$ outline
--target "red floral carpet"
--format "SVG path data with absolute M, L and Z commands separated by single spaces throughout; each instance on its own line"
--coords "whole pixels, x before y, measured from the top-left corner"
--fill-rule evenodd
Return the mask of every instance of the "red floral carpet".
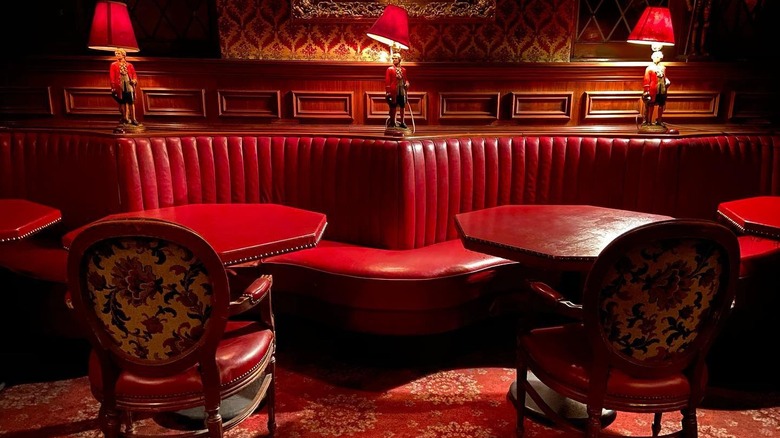
M 288 341 L 296 347 L 280 348 L 277 363 L 277 437 L 426 438 L 469 438 L 514 437 L 514 410 L 505 395 L 515 375 L 508 354 L 491 352 L 494 345 L 485 347 L 477 342 L 439 341 L 423 345 L 407 345 L 402 341 L 386 344 L 364 339 L 342 338 L 338 346 L 323 340 L 304 342 L 294 336 Z M 0 393 L 0 438 L 99 437 L 96 418 L 99 407 L 90 394 L 85 376 L 63 378 L 10 385 Z M 733 396 L 718 396 L 699 412 L 699 436 L 703 438 L 750 437 L 780 437 L 780 397 L 766 392 L 752 395 L 740 394 L 741 410 L 715 408 L 716 404 L 736 401 Z M 620 412 L 609 430 L 630 435 L 649 434 L 652 417 Z M 265 410 L 260 410 L 239 427 L 228 432 L 225 436 L 236 438 L 262 437 L 267 433 Z M 570 436 L 527 419 L 526 437 L 547 438 Z M 677 426 L 678 416 L 667 415 L 664 431 Z M 287 341 L 280 336 L 280 344 Z

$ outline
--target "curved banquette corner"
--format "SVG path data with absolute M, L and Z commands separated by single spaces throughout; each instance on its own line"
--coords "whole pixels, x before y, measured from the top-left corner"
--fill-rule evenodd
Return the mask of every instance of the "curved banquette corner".
M 496 297 L 515 288 L 519 277 L 535 274 L 516 263 L 463 249 L 452 219 L 458 213 L 505 204 L 589 204 L 685 217 L 714 218 L 718 202 L 742 197 L 780 193 L 780 135 L 718 135 L 658 138 L 587 136 L 476 135 L 400 138 L 252 133 L 167 133 L 120 136 L 24 129 L 0 130 L 0 198 L 26 198 L 62 209 L 63 223 L 32 238 L 0 245 L 0 267 L 52 286 L 65 284 L 63 235 L 107 214 L 193 203 L 278 203 L 325 213 L 329 223 L 319 246 L 233 267 L 239 276 L 249 278 L 263 272 L 273 273 L 276 311 L 315 319 L 349 330 L 388 335 L 430 334 L 453 330 L 486 318 Z

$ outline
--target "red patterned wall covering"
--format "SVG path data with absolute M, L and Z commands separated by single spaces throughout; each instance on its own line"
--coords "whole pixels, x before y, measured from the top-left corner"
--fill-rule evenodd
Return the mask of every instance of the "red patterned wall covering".
M 490 62 L 568 62 L 570 58 L 576 0 L 497 0 L 495 19 L 487 19 L 480 22 L 461 22 L 441 20 L 411 20 L 410 27 L 411 46 L 404 58 L 409 61 Z M 345 23 L 332 23 L 291 19 L 290 0 L 217 0 L 221 54 L 224 59 L 313 60 L 376 61 L 387 48 L 364 35 L 373 20 Z

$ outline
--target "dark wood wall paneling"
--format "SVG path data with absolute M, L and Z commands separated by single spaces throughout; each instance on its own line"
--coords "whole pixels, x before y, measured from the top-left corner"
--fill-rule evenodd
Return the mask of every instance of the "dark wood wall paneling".
M 386 65 L 373 63 L 335 62 L 198 60 L 130 58 L 139 74 L 140 92 L 137 107 L 140 118 L 147 127 L 241 129 L 271 124 L 286 125 L 325 124 L 382 126 L 387 116 L 383 79 Z M 411 81 L 409 101 L 416 125 L 517 126 L 545 125 L 566 127 L 634 124 L 643 107 L 640 100 L 645 63 L 581 63 L 482 65 L 406 63 Z M 4 77 L 0 77 L 0 125 L 18 123 L 85 128 L 115 125 L 120 113 L 108 90 L 108 67 L 112 59 L 103 57 L 61 58 L 31 60 L 11 67 L 1 65 Z M 741 63 L 719 64 L 703 63 L 667 63 L 667 72 L 672 81 L 665 113 L 666 122 L 691 124 L 778 123 L 780 118 L 776 82 L 778 67 Z

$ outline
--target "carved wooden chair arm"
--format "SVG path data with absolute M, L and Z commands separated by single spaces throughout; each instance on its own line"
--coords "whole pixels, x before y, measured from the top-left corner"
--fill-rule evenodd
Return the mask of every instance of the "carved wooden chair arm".
M 230 303 L 230 315 L 233 316 L 244 312 L 255 306 L 256 304 L 265 299 L 270 292 L 273 281 L 272 280 L 272 276 L 267 274 L 259 277 L 248 286 L 239 297 Z
M 74 307 L 70 290 L 66 290 L 65 293 L 64 297 L 64 301 L 66 306 L 70 311 L 74 311 Z
M 528 283 L 528 290 L 533 293 L 533 301 L 539 303 L 543 310 L 549 310 L 557 315 L 577 320 L 582 320 L 582 308 L 581 304 L 577 304 L 565 298 L 564 295 L 551 286 L 543 282 L 532 281 Z

